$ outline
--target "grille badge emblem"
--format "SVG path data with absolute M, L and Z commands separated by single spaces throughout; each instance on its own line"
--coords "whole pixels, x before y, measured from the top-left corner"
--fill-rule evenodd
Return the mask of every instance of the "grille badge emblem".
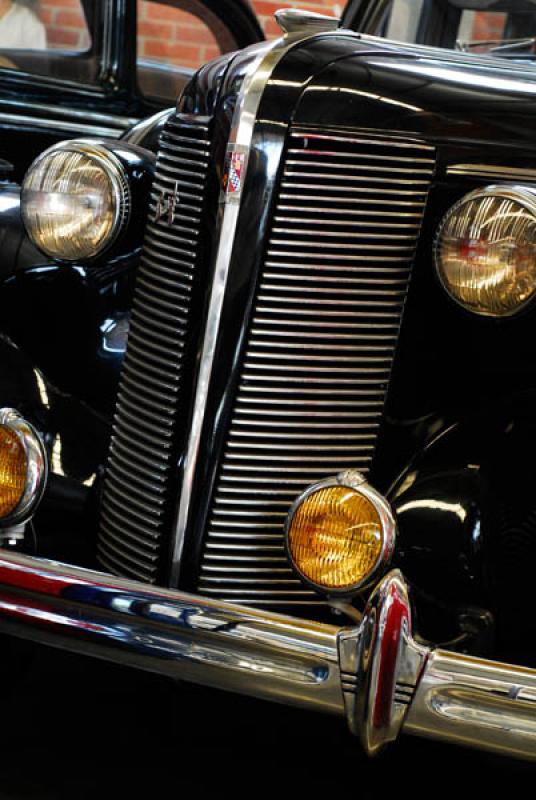
M 178 189 L 179 183 L 176 181 L 173 189 L 162 189 L 156 205 L 153 221 L 156 223 L 162 219 L 166 219 L 167 225 L 170 226 L 174 223 L 176 209 L 180 201 L 180 197 Z
M 240 202 L 247 165 L 248 148 L 240 145 L 231 145 L 227 151 L 222 183 L 221 201 L 226 202 L 236 203 Z

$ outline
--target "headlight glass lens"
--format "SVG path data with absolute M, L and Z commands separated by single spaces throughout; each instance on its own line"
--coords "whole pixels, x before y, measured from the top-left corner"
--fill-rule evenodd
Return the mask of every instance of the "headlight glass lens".
M 23 444 L 19 436 L 5 425 L 0 425 L 0 518 L 6 517 L 16 509 L 21 500 L 25 490 L 27 481 L 27 458 Z
M 381 556 L 383 547 L 383 527 L 378 511 L 369 499 L 354 489 L 343 486 L 330 486 L 313 492 L 304 499 L 295 511 L 288 528 L 288 544 L 290 556 L 295 566 L 303 576 L 317 586 L 327 590 L 339 590 L 350 589 L 364 582 L 373 571 Z
M 103 158 L 96 154 L 79 149 L 58 149 L 49 151 L 29 168 L 23 183 L 21 208 L 26 229 L 31 239 L 38 248 L 51 257 L 66 260 L 82 260 L 94 257 L 108 246 L 114 238 L 121 223 L 122 188 L 120 181 Z
M 536 292 L 536 198 L 521 188 L 490 187 L 469 194 L 448 212 L 439 229 L 435 250 L 436 264 L 440 279 L 448 293 L 465 308 L 478 314 L 497 317 L 508 316 L 520 310 L 532 299 Z

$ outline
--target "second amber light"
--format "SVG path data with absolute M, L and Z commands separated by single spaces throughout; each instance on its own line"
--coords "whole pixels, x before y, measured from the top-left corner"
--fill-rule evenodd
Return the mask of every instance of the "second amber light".
M 4 425 L 0 425 L 0 518 L 7 517 L 16 509 L 20 502 L 26 487 L 27 479 L 27 459 L 24 447 L 21 439 L 15 432 Z
M 384 529 L 381 515 L 375 504 L 362 491 L 343 485 L 329 485 L 309 492 L 297 506 L 289 522 L 287 532 L 287 543 L 291 560 L 302 576 L 322 590 L 339 592 L 350 591 L 366 584 L 369 577 L 375 572 L 385 550 Z

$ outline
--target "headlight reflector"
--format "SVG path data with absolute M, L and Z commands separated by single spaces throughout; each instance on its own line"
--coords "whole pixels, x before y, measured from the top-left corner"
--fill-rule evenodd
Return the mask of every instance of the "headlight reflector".
M 531 301 L 536 293 L 536 193 L 529 188 L 517 186 L 491 186 L 468 194 L 447 212 L 439 228 L 435 248 L 435 261 L 440 280 L 450 296 L 467 309 L 477 314 L 496 317 L 509 316 L 519 311 Z
M 74 139 L 51 148 L 34 161 L 27 172 L 22 185 L 21 208 L 24 223 L 30 238 L 41 251 L 53 258 L 72 261 L 91 259 L 109 247 L 125 224 L 129 208 L 129 193 L 128 184 L 121 162 L 105 147 L 97 142 L 91 143 Z
M 311 487 L 295 503 L 287 521 L 287 545 L 289 556 L 295 568 L 305 580 L 321 591 L 331 594 L 350 594 L 358 591 L 374 581 L 381 567 L 387 564 L 394 548 L 395 524 L 386 501 L 368 485 L 360 474 L 352 471 Z

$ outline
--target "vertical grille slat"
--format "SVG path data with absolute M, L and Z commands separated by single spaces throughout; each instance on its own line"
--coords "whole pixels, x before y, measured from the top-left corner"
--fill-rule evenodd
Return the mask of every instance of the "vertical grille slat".
M 163 131 L 151 196 L 150 215 L 134 297 L 127 350 L 120 384 L 107 472 L 103 495 L 98 557 L 104 567 L 116 573 L 155 584 L 162 569 L 163 542 L 167 540 L 169 508 L 173 503 L 171 492 L 181 430 L 182 393 L 189 388 L 184 386 L 185 352 L 191 327 L 192 291 L 200 256 L 203 210 L 206 199 L 211 142 L 209 121 L 205 118 L 187 120 L 179 115 L 171 118 Z M 179 196 L 171 220 L 166 209 L 158 218 L 157 211 L 162 191 L 170 193 L 176 185 Z
M 282 553 L 284 518 L 294 498 L 306 485 L 350 466 L 368 474 L 373 458 L 414 255 L 435 162 L 434 149 L 416 138 L 295 128 L 291 130 L 271 233 L 245 349 L 240 380 L 214 496 L 201 563 L 198 591 L 231 601 L 254 605 L 290 606 L 319 603 L 319 598 L 295 579 Z

